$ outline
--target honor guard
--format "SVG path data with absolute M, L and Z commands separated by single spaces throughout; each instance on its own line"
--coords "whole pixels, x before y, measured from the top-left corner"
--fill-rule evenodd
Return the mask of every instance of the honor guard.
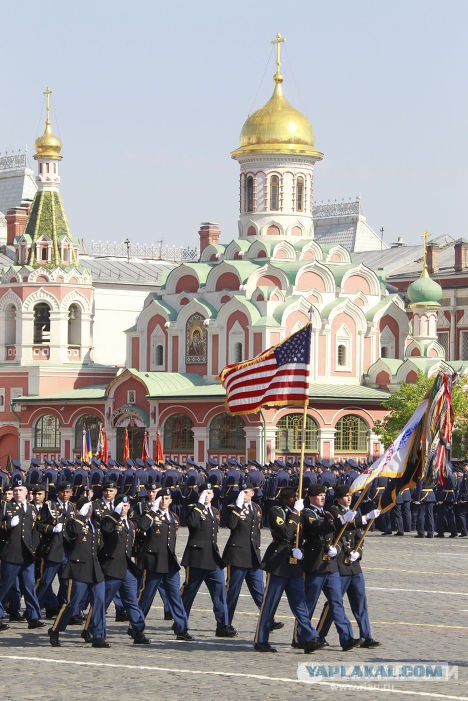
M 189 531 L 189 536 L 182 560 L 182 564 L 185 568 L 185 581 L 182 588 L 182 599 L 188 617 L 194 600 L 202 583 L 205 582 L 211 597 L 217 626 L 216 631 L 216 637 L 235 637 L 238 633 L 229 623 L 226 596 L 226 588 L 223 570 L 224 564 L 220 555 L 217 542 L 219 523 L 219 512 L 210 505 L 214 495 L 210 483 L 200 485 L 200 496 L 197 503 L 187 507 L 187 523 Z

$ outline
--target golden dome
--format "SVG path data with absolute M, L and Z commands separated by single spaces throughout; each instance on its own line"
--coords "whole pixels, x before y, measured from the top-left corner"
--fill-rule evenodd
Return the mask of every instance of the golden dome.
M 256 153 L 272 154 L 297 154 L 313 156 L 318 160 L 323 159 L 323 154 L 315 148 L 315 139 L 313 130 L 310 122 L 302 113 L 291 106 L 284 96 L 282 86 L 283 76 L 274 74 L 275 88 L 271 99 L 262 107 L 251 115 L 244 124 L 241 132 L 240 147 L 230 154 L 235 158 L 240 155 Z
M 50 108 L 49 99 L 52 91 L 47 87 L 45 93 L 46 97 L 46 123 L 44 133 L 36 139 L 35 144 L 36 152 L 34 156 L 35 159 L 42 158 L 51 158 L 60 159 L 62 158 L 61 153 L 62 143 L 60 139 L 52 133 L 50 122 Z

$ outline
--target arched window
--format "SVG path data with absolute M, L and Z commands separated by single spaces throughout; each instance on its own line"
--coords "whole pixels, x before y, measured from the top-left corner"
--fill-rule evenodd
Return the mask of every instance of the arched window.
M 50 343 L 50 308 L 47 303 L 42 302 L 35 305 L 34 310 L 34 326 L 33 343 Z
M 34 445 L 35 449 L 60 450 L 61 437 L 58 419 L 52 415 L 44 415 L 39 418 L 35 425 L 34 434 Z
M 9 304 L 5 310 L 5 345 L 14 345 L 16 342 L 16 309 L 13 304 Z
M 245 193 L 245 211 L 250 212 L 254 211 L 254 180 L 253 176 L 247 176 L 246 180 Z
M 302 414 L 288 414 L 280 419 L 277 425 L 276 442 L 276 452 L 289 453 L 297 453 L 301 451 L 302 433 Z M 305 448 L 307 452 L 319 452 L 318 427 L 315 421 L 307 415 L 306 424 Z
M 164 361 L 164 352 L 163 345 L 160 344 L 156 346 L 155 353 L 155 357 L 156 365 L 159 366 L 163 365 Z
M 241 362 L 243 359 L 243 344 L 240 342 L 236 342 L 234 345 L 234 362 Z
M 82 415 L 77 421 L 75 425 L 75 449 L 81 452 L 83 437 L 83 430 L 86 435 L 89 430 L 91 439 L 91 444 L 93 452 L 96 452 L 99 436 L 99 429 L 101 421 L 98 417 L 92 414 L 85 415 Z
M 68 345 L 81 345 L 81 309 L 78 304 L 73 304 L 69 307 L 68 314 Z
M 386 346 L 382 346 L 381 348 L 380 357 L 383 358 L 387 358 L 389 357 L 388 353 L 388 349 Z
M 165 451 L 181 451 L 192 453 L 194 448 L 193 423 L 187 415 L 179 413 L 173 415 L 165 422 L 164 429 L 164 436 L 163 443 Z
M 275 211 L 279 210 L 279 178 L 276 174 L 270 177 L 270 210 Z
M 244 424 L 241 418 L 238 416 L 223 413 L 216 416 L 211 422 L 209 430 L 209 450 L 245 452 L 245 439 Z
M 342 344 L 339 344 L 337 348 L 337 365 L 342 367 L 347 365 L 347 360 L 346 345 Z
M 298 176 L 296 183 L 296 211 L 303 211 L 304 207 L 304 179 L 302 176 Z
M 41 249 L 41 260 L 43 261 L 47 261 L 48 259 L 48 247 L 46 246 L 42 246 Z
M 368 427 L 364 420 L 358 416 L 352 415 L 346 415 L 339 420 L 336 425 L 335 442 L 335 454 L 339 453 L 368 452 Z

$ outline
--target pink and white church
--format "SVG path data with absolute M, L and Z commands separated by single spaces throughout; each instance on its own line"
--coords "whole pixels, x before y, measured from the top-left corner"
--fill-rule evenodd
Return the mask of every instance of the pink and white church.
M 372 426 L 385 415 L 384 402 L 391 391 L 416 378 L 418 369 L 430 373 L 445 365 L 443 349 L 437 339 L 437 317 L 442 288 L 429 277 L 425 260 L 421 277 L 408 287 L 409 309 L 398 291 L 387 283 L 384 272 L 352 261 L 349 251 L 339 244 L 321 243 L 314 233 L 314 171 L 322 159 L 310 121 L 285 99 L 278 47 L 272 98 L 244 122 L 239 145 L 231 154 L 240 166 L 238 238 L 223 244 L 219 226 L 207 222 L 200 227 L 200 256 L 198 262 L 167 266 L 157 287 L 148 280 L 147 297 L 134 308 L 134 326 L 118 329 L 119 313 L 101 316 L 98 335 L 99 294 L 90 270 L 80 261 L 78 241 L 70 231 L 60 192 L 61 141 L 52 133 L 48 105 L 45 132 L 36 140 L 37 190 L 30 208 L 11 210 L 6 218 L 15 260 L 3 267 L 0 283 L 0 455 L 18 456 L 25 464 L 32 458 L 72 458 L 80 453 L 83 424 L 90 428 L 95 444 L 100 423 L 108 433 L 112 457 L 121 458 L 124 430 L 128 429 L 133 457 L 139 457 L 145 432 L 153 451 L 160 431 L 166 455 L 181 462 L 191 456 L 200 463 L 213 456 L 223 461 L 229 456 L 266 462 L 276 457 L 288 458 L 299 455 L 302 409 L 285 407 L 264 409 L 260 414 L 232 417 L 224 409 L 224 390 L 215 377 L 226 364 L 252 357 L 312 320 L 312 366 L 306 452 L 328 458 L 373 458 L 383 450 Z M 124 366 L 104 363 L 106 336 L 120 336 L 126 349 Z

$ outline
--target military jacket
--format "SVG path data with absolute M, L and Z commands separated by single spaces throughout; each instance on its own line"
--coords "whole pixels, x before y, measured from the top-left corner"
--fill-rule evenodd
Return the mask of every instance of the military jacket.
M 217 538 L 219 523 L 219 513 L 215 508 L 211 507 L 212 514 L 204 505 L 198 503 L 187 506 L 187 513 L 186 518 L 189 531 L 189 536 L 182 560 L 183 567 L 191 566 L 210 571 L 214 570 L 217 565 L 224 566 L 217 543 Z
M 260 547 L 262 516 L 261 508 L 252 501 L 251 503 L 252 509 L 246 506 L 239 508 L 234 503 L 227 507 L 228 512 L 227 525 L 231 532 L 223 553 L 223 560 L 233 566 L 248 568 L 256 567 L 260 567 L 261 562 Z
M 144 534 L 142 540 L 139 563 L 142 569 L 157 573 L 165 574 L 176 571 L 180 569 L 175 551 L 176 547 L 176 539 L 178 524 L 176 516 L 169 511 L 165 514 L 161 511 L 146 510 L 141 519 L 140 527 Z
M 334 521 L 332 516 L 318 508 L 311 505 L 304 509 L 302 513 L 303 521 L 303 529 L 302 533 L 303 537 L 302 547 L 304 554 L 304 558 L 302 561 L 302 567 L 307 574 L 324 574 L 334 572 L 338 569 L 336 557 L 330 559 L 327 555 L 328 550 L 333 542 L 334 530 Z
M 270 508 L 268 515 L 268 522 L 273 541 L 269 544 L 262 561 L 262 568 L 268 572 L 281 577 L 292 578 L 302 576 L 303 572 L 299 561 L 295 562 L 289 562 L 292 555 L 292 550 L 295 546 L 296 534 L 298 529 L 301 530 L 301 516 L 295 513 L 286 507 L 275 505 Z
M 98 557 L 98 550 L 100 546 L 101 537 L 99 528 L 93 524 L 93 529 L 89 523 L 81 514 L 77 513 L 74 518 L 69 519 L 66 525 L 66 531 L 71 543 L 69 558 L 68 562 L 64 569 L 63 578 L 69 578 L 86 583 L 96 583 L 104 580 L 104 575 Z
M 339 573 L 343 576 L 361 573 L 362 545 L 359 549 L 361 557 L 354 562 L 350 562 L 348 558 L 351 551 L 354 551 L 362 535 L 362 517 L 358 513 L 355 520 L 347 524 L 345 529 L 340 539 L 340 548 L 336 559 Z M 345 513 L 347 509 L 341 505 L 335 504 L 330 508 L 330 512 L 333 516 L 336 536 L 342 530 L 343 526 L 340 517 Z
M 41 540 L 40 555 L 51 562 L 59 563 L 63 560 L 65 549 L 67 546 L 65 525 L 75 512 L 75 506 L 69 501 L 66 508 L 57 501 L 47 500 L 43 505 L 37 516 L 36 523 L 36 528 L 41 536 Z M 53 529 L 58 523 L 63 523 L 63 530 L 59 533 L 54 533 Z
M 15 564 L 30 564 L 34 558 L 34 552 L 36 543 L 34 533 L 36 514 L 31 505 L 27 502 L 25 511 L 22 505 L 13 500 L 2 506 L 4 519 L 1 524 L 4 538 L 1 553 L 1 560 Z M 12 528 L 11 521 L 14 516 L 19 516 L 19 523 Z
M 135 537 L 135 527 L 129 519 L 122 518 L 116 511 L 104 515 L 101 522 L 102 544 L 99 553 L 99 560 L 105 577 L 120 579 L 124 579 L 128 569 L 137 577 L 139 574 L 138 570 L 132 559 L 133 545 Z

